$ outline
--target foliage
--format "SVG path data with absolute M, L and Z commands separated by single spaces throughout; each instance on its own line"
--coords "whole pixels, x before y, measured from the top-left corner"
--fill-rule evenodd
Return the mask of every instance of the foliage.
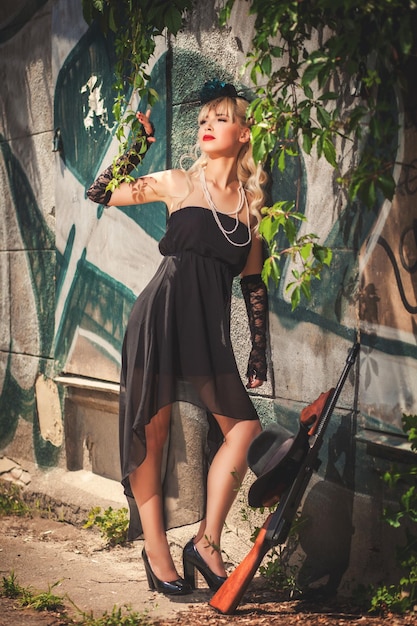
M 286 591 L 291 598 L 298 590 L 297 583 L 297 577 L 299 566 L 292 562 L 299 542 L 299 532 L 306 519 L 298 512 L 293 521 L 285 544 L 274 547 L 268 551 L 263 562 L 259 567 L 259 572 L 265 580 L 267 586 L 273 591 Z M 249 526 L 250 540 L 254 543 L 261 529 L 259 525 L 259 515 L 263 516 L 276 510 L 277 506 L 254 508 L 245 505 L 240 509 L 240 513 L 242 521 Z
M 2 595 L 9 598 L 18 599 L 21 606 L 32 608 L 38 611 L 56 611 L 63 608 L 63 598 L 54 594 L 51 590 L 61 583 L 58 581 L 52 585 L 48 585 L 48 591 L 44 592 L 34 592 L 28 587 L 22 587 L 17 581 L 13 571 L 8 577 L 3 577 L 1 596 Z
M 13 599 L 17 599 L 20 605 L 26 607 L 31 608 L 37 611 L 61 611 L 62 625 L 73 626 L 151 626 L 151 622 L 145 614 L 140 614 L 131 610 L 128 606 L 124 609 L 114 606 L 110 614 L 107 610 L 99 617 L 94 617 L 93 613 L 86 613 L 82 611 L 68 598 L 69 602 L 73 605 L 81 615 L 80 619 L 72 619 L 66 614 L 62 596 L 55 595 L 52 591 L 56 586 L 60 584 L 59 581 L 53 584 L 48 586 L 48 591 L 40 592 L 33 592 L 30 587 L 23 587 L 18 582 L 13 571 L 9 576 L 3 578 L 0 594 L 5 597 Z
M 413 609 L 413 605 L 410 602 L 409 593 L 402 593 L 400 586 L 392 585 L 387 586 L 383 585 L 375 589 L 371 599 L 370 612 L 374 613 L 383 614 L 390 612 L 401 614 Z
M 262 161 L 269 159 L 283 172 L 289 159 L 299 159 L 302 151 L 310 156 L 314 147 L 318 158 L 324 157 L 335 170 L 337 182 L 350 200 L 358 200 L 372 209 L 380 196 L 392 200 L 396 185 L 392 175 L 397 127 L 390 114 L 387 95 L 397 87 L 406 89 L 407 66 L 417 51 L 417 4 L 415 0 L 365 0 L 360 3 L 355 0 L 284 0 L 272 3 L 268 0 L 247 0 L 249 13 L 255 18 L 254 34 L 246 66 L 256 87 L 257 98 L 251 103 L 250 114 L 255 122 L 252 132 L 255 159 Z M 307 273 L 296 274 L 293 308 L 299 301 L 298 286 L 304 296 L 310 298 L 310 277 L 320 273 L 321 266 L 315 262 L 306 262 Z M 338 147 L 350 145 L 361 153 L 359 162 L 347 167 Z M 269 272 L 274 280 L 280 277 L 274 272 L 283 250 L 279 254 L 274 246 L 273 233 L 267 232 L 267 240 L 271 248 L 269 263 L 275 268 Z M 225 0 L 221 14 L 221 23 L 226 25 L 236 0 Z M 312 244 L 309 240 L 300 242 L 301 249 Z M 275 205 L 265 213 L 275 213 Z M 322 249 L 319 253 L 329 255 L 328 251 Z
M 38 611 L 56 611 L 64 608 L 63 599 L 61 596 L 56 595 L 51 591 L 61 582 L 57 581 L 52 585 L 48 585 L 48 591 L 34 593 L 29 590 L 31 589 L 25 589 L 20 602 L 22 606 L 26 606 Z
M 129 522 L 128 517 L 128 511 L 125 507 L 115 510 L 110 507 L 108 508 L 102 513 L 101 507 L 95 507 L 88 513 L 88 518 L 83 527 L 86 528 L 90 528 L 96 526 L 100 529 L 102 537 L 107 540 L 109 546 L 115 547 L 114 546 L 126 543 L 127 539 L 127 534 Z
M 287 539 L 285 544 L 280 544 L 272 548 L 266 555 L 266 560 L 259 568 L 259 572 L 265 579 L 269 588 L 274 591 L 287 591 L 291 598 L 299 589 L 297 583 L 297 578 L 299 567 L 291 561 L 295 553 L 299 542 L 299 530 L 306 520 L 298 513 L 294 519 Z
M 5 597 L 14 599 L 22 596 L 24 589 L 18 583 L 13 571 L 8 577 L 3 576 L 2 583 L 2 587 L 1 594 Z
M 120 148 L 121 153 L 126 150 L 129 132 L 135 138 L 140 127 L 133 111 L 127 109 L 130 96 L 133 90 L 142 99 L 146 99 L 151 107 L 159 96 L 149 84 L 148 64 L 155 50 L 156 38 L 166 32 L 176 35 L 181 27 L 184 14 L 192 6 L 192 0 L 82 0 L 84 18 L 89 25 L 96 20 L 105 36 L 115 36 L 114 45 L 116 54 L 115 77 L 115 97 L 113 112 L 117 125 L 116 135 L 121 143 Z
M 332 254 L 331 250 L 317 243 L 318 235 L 308 234 L 297 237 L 297 222 L 306 220 L 304 215 L 294 211 L 294 203 L 287 201 L 276 202 L 272 207 L 263 209 L 264 216 L 261 222 L 259 231 L 269 244 L 269 257 L 265 262 L 262 274 L 263 279 L 266 285 L 272 279 L 277 285 L 281 277 L 280 259 L 285 255 L 302 268 L 292 270 L 294 280 L 286 285 L 286 291 L 292 290 L 291 301 L 293 311 L 298 305 L 302 294 L 307 300 L 311 300 L 311 279 L 319 279 L 324 265 L 330 265 Z M 289 244 L 285 249 L 278 249 L 278 235 L 280 231 L 284 232 Z
M 22 490 L 18 485 L 1 480 L 0 483 L 0 516 L 5 515 L 19 515 L 21 516 L 30 515 L 30 508 L 24 501 L 22 497 Z
M 335 170 L 336 182 L 351 201 L 358 200 L 372 209 L 381 197 L 392 199 L 395 189 L 392 173 L 397 129 L 387 97 L 397 87 L 406 89 L 408 64 L 417 52 L 417 0 L 363 0 L 282 0 L 278 3 L 267 0 L 244 0 L 255 20 L 254 34 L 246 65 L 258 95 L 251 104 L 249 113 L 253 119 L 252 140 L 255 158 L 285 171 L 290 159 L 300 159 L 302 152 L 323 157 Z M 132 89 L 152 104 L 158 96 L 148 85 L 147 64 L 155 49 L 155 38 L 166 30 L 175 35 L 181 27 L 183 17 L 192 7 L 192 0 L 136 0 L 82 0 L 87 23 L 97 18 L 104 33 L 116 32 L 116 94 L 114 110 L 122 152 L 127 148 L 126 127 L 132 125 L 132 136 L 136 135 L 138 121 L 130 110 L 122 121 L 127 94 Z M 283 207 L 279 200 L 264 212 L 262 231 L 271 250 L 264 268 L 264 280 L 277 283 L 281 275 L 279 268 L 282 257 L 290 257 L 300 269 L 292 269 L 293 279 L 285 289 L 291 292 L 292 307 L 297 306 L 302 296 L 311 298 L 311 278 L 319 278 L 323 268 L 331 262 L 331 250 L 318 244 L 316 235 L 310 234 L 297 238 L 294 234 L 294 220 L 300 220 L 297 199 L 292 213 Z M 223 0 L 219 23 L 225 25 L 230 17 L 235 0 Z M 343 157 L 348 144 L 360 154 L 360 160 L 346 166 Z M 276 235 L 279 229 L 292 234 L 288 244 L 279 248 Z M 283 210 L 283 218 L 276 217 Z
M 260 565 L 259 572 L 265 579 L 268 587 L 274 591 L 288 591 L 291 597 L 297 589 L 296 575 L 298 570 L 298 566 L 291 566 L 288 562 L 285 546 L 279 545 L 268 552 L 266 558 L 266 563 Z
M 394 510 L 387 508 L 384 512 L 384 516 L 387 522 L 395 528 L 403 529 L 405 534 L 405 545 L 397 547 L 397 560 L 404 573 L 401 577 L 397 585 L 382 586 L 377 589 L 372 599 L 372 610 L 376 611 L 386 607 L 393 611 L 402 613 L 413 609 L 417 604 L 417 486 L 416 482 L 417 470 L 417 456 L 411 464 L 400 469 L 396 466 L 384 474 L 383 479 L 388 486 L 393 489 L 397 487 L 400 494 L 398 505 Z M 403 431 L 408 434 L 408 440 L 413 451 L 417 453 L 417 415 L 403 415 Z
M 383 80 L 404 87 L 406 64 L 417 52 L 417 3 L 413 0 L 366 0 L 361 3 L 351 0 L 284 0 L 278 3 L 271 3 L 267 0 L 249 0 L 249 12 L 255 15 L 255 32 L 247 64 L 259 97 L 252 104 L 252 114 L 255 118 L 254 147 L 257 158 L 262 161 L 270 152 L 280 169 L 284 168 L 287 157 L 298 156 L 301 144 L 304 151 L 309 155 L 315 145 L 318 158 L 322 156 L 334 167 L 338 168 L 336 144 L 338 138 L 361 138 L 365 130 L 369 130 L 373 140 L 372 151 L 363 153 L 361 165 L 338 180 L 348 187 L 351 197 L 359 195 L 369 206 L 373 205 L 378 189 L 385 197 L 392 198 L 395 186 L 391 173 L 393 163 L 384 158 L 384 145 L 392 139 L 397 127 L 387 124 L 386 103 L 378 99 L 379 87 Z M 222 14 L 223 24 L 229 17 L 235 0 L 226 0 Z M 350 96 L 353 105 L 347 112 L 343 105 L 343 100 Z M 310 44 L 314 33 L 318 36 L 319 48 Z
M 68 626 L 150 626 L 151 622 L 146 615 L 142 615 L 134 611 L 132 611 L 128 606 L 124 612 L 122 608 L 114 606 L 111 613 L 106 611 L 102 616 L 96 617 L 92 614 L 87 614 L 83 613 L 81 621 L 71 621 Z

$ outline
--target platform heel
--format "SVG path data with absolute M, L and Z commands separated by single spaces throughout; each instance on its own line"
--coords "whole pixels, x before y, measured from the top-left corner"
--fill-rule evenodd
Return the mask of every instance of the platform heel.
M 185 581 L 192 589 L 196 589 L 195 570 L 197 569 L 203 576 L 211 590 L 217 591 L 225 581 L 226 577 L 216 575 L 208 566 L 199 553 L 192 539 L 184 546 L 183 555 L 183 559 L 184 577 Z
M 150 591 L 156 591 L 165 595 L 186 595 L 192 593 L 192 589 L 190 585 L 188 585 L 186 581 L 179 577 L 176 581 L 167 582 L 159 580 L 155 575 L 150 565 L 145 549 L 142 550 L 142 557 L 144 564 L 148 583 Z

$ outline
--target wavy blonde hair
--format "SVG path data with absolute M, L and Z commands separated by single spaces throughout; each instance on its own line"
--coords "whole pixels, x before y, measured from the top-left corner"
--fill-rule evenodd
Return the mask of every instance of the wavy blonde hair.
M 246 142 L 242 147 L 238 156 L 237 169 L 238 178 L 248 195 L 249 207 L 250 213 L 255 217 L 258 225 L 261 219 L 261 210 L 265 203 L 265 195 L 263 187 L 267 180 L 267 175 L 260 164 L 256 164 L 253 158 L 251 142 Z M 218 114 L 227 114 L 233 122 L 237 121 L 242 128 L 251 128 L 251 121 L 247 119 L 247 114 L 248 102 L 242 98 L 220 97 L 209 102 L 203 105 L 199 113 L 198 120 L 199 122 L 207 116 L 209 112 L 213 110 Z M 207 157 L 204 152 L 198 157 L 198 145 L 196 145 L 194 150 L 195 160 L 193 164 L 187 171 L 191 174 L 207 164 Z

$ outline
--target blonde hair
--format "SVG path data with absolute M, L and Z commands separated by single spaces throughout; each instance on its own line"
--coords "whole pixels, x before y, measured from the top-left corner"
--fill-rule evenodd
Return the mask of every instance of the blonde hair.
M 250 213 L 255 217 L 258 225 L 261 219 L 261 210 L 265 202 L 265 196 L 263 188 L 267 180 L 267 175 L 260 164 L 256 164 L 252 155 L 252 147 L 250 142 L 243 144 L 237 160 L 237 174 L 239 179 L 248 195 L 249 207 Z M 233 122 L 237 121 L 242 128 L 250 128 L 251 122 L 247 118 L 247 114 L 248 102 L 242 98 L 220 97 L 209 102 L 203 105 L 199 113 L 198 120 L 204 119 L 210 111 L 214 110 L 218 114 L 227 114 Z M 203 153 L 197 157 L 197 153 L 198 145 L 195 149 L 196 159 L 188 171 L 191 174 L 207 164 L 207 156 Z

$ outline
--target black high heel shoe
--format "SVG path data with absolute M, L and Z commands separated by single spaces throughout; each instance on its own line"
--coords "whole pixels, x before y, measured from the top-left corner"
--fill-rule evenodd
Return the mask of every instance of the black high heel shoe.
M 150 565 L 145 549 L 143 549 L 142 556 L 150 590 L 155 590 L 165 595 L 184 595 L 192 593 L 192 588 L 184 579 L 180 578 L 174 581 L 166 582 L 159 580 L 155 575 Z
M 191 586 L 192 590 L 196 588 L 195 579 L 195 568 L 202 574 L 211 590 L 217 591 L 225 581 L 226 577 L 216 575 L 209 567 L 199 553 L 192 539 L 184 546 L 183 555 L 184 578 L 187 584 Z

